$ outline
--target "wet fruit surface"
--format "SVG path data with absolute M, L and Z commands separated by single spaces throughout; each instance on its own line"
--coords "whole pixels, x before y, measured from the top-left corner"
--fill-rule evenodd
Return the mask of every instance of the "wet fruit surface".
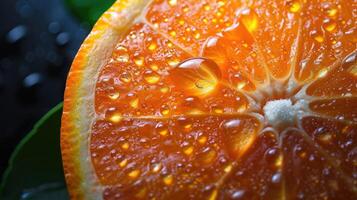
M 151 3 L 144 12 L 143 19 L 135 23 L 117 43 L 108 63 L 100 69 L 95 91 L 95 121 L 91 127 L 90 144 L 90 155 L 99 183 L 104 186 L 103 199 L 278 199 L 355 199 L 357 195 L 357 167 L 356 139 L 357 129 L 356 22 L 356 3 L 349 1 L 256 1 L 250 2 L 224 1 L 192 1 L 158 0 Z

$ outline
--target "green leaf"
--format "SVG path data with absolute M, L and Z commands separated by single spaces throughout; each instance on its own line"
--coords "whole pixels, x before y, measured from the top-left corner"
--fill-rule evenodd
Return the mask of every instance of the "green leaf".
M 61 158 L 60 145 L 60 126 L 62 110 L 62 104 L 59 104 L 45 115 L 34 127 L 34 128 L 20 143 L 16 148 L 10 159 L 8 168 L 5 172 L 0 188 L 0 199 L 9 200 L 28 199 L 35 200 L 49 199 L 53 200 L 60 199 L 69 199 L 66 188 Z
M 66 3 L 72 12 L 78 17 L 81 22 L 86 23 L 92 26 L 93 26 L 99 17 L 116 1 L 114 0 L 65 0 Z

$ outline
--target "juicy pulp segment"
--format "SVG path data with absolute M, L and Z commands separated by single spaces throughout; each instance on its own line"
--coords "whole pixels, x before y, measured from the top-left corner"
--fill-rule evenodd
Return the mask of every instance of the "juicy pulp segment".
M 281 120 L 283 115 L 262 118 L 264 104 L 282 99 L 265 99 L 261 102 L 249 94 L 262 92 L 268 98 L 276 92 L 275 83 L 288 87 L 282 80 L 289 78 L 297 85 L 309 80 L 304 69 L 299 67 L 305 56 L 303 49 L 309 48 L 311 38 L 305 42 L 298 39 L 304 36 L 303 24 L 308 23 L 302 15 L 308 12 L 315 13 L 322 7 L 319 3 L 313 4 L 296 1 L 256 1 L 241 4 L 234 1 L 195 2 L 161 1 L 154 1 L 148 8 L 144 22 L 135 23 L 128 31 L 127 35 L 119 40 L 109 62 L 101 70 L 96 84 L 95 103 L 96 118 L 91 130 L 90 143 L 91 159 L 100 182 L 105 187 L 103 195 L 105 199 L 119 198 L 138 199 L 150 196 L 181 199 L 198 198 L 209 199 L 255 197 L 257 190 L 259 195 L 268 198 L 297 198 L 303 194 L 322 197 L 335 195 L 338 190 L 353 198 L 356 183 L 344 179 L 354 175 L 357 170 L 325 162 L 326 150 L 316 152 L 317 147 L 307 143 L 302 127 L 310 135 L 316 124 L 321 128 L 327 127 L 329 123 L 304 124 L 306 117 L 295 123 L 289 122 L 287 128 L 295 128 L 288 131 L 274 131 L 274 121 Z M 332 124 L 344 117 L 342 124 L 355 122 L 356 112 L 347 108 L 356 104 L 355 99 L 357 83 L 355 73 L 355 52 L 341 63 L 332 66 L 333 62 L 322 60 L 331 71 L 312 70 L 313 78 L 306 91 L 309 96 L 329 97 L 333 99 L 309 99 L 309 114 L 321 114 L 325 117 L 333 117 Z M 309 146 L 308 151 L 301 155 L 318 157 L 322 164 L 312 161 L 304 166 L 297 146 L 289 140 Z M 356 48 L 347 41 L 336 49 L 348 49 L 340 52 L 338 61 Z M 298 175 L 311 169 L 317 181 L 310 177 L 293 179 Z M 331 177 L 320 177 L 320 173 L 332 169 L 339 169 L 338 173 L 332 173 Z M 339 13 L 339 7 L 335 13 L 328 9 L 327 15 L 332 18 Z M 291 111 L 295 121 L 297 110 L 283 109 L 285 113 Z M 295 103 L 294 96 L 286 96 L 286 102 Z M 349 163 L 354 163 L 354 152 L 349 153 Z M 339 126 L 335 125 L 335 132 L 345 132 Z M 317 190 L 304 189 L 311 183 Z M 356 126 L 348 128 L 355 135 Z M 343 183 L 352 185 L 340 190 Z M 316 52 L 325 50 L 317 47 Z M 331 193 L 321 194 L 329 189 Z M 329 3 L 325 8 L 333 8 Z M 262 126 L 268 129 L 261 132 Z
M 178 194 L 189 195 L 191 189 L 195 195 L 199 191 L 203 194 L 208 186 L 213 187 L 224 175 L 230 171 L 229 166 L 248 150 L 254 141 L 261 127 L 259 121 L 254 117 L 246 115 L 237 115 L 215 116 L 203 115 L 201 116 L 187 116 L 167 118 L 123 118 L 119 123 L 112 123 L 105 120 L 99 120 L 93 125 L 90 149 L 92 162 L 100 182 L 109 190 L 114 189 L 117 194 L 125 193 L 127 189 L 133 189 L 140 182 L 141 187 L 131 193 L 127 198 L 140 194 L 140 190 L 147 189 L 146 197 L 150 193 L 153 197 L 173 197 Z M 115 189 L 118 185 L 122 188 Z M 240 141 L 239 146 L 236 141 Z

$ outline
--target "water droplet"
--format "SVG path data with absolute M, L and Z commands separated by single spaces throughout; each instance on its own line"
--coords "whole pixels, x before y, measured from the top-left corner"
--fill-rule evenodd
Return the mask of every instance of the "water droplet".
M 271 179 L 272 183 L 276 184 L 281 182 L 282 176 L 281 172 L 277 172 L 277 173 L 273 175 Z
M 241 90 L 246 86 L 246 82 L 242 81 L 242 82 L 237 83 L 237 90 Z
M 153 165 L 152 172 L 156 173 L 160 171 L 162 168 L 162 164 L 161 163 L 157 163 Z
M 158 65 L 154 64 L 149 67 L 154 71 L 157 71 L 159 69 Z
M 128 150 L 129 148 L 129 144 L 130 143 L 126 142 L 122 144 L 121 147 L 123 150 Z
M 228 150 L 232 157 L 236 158 L 242 155 L 253 143 L 256 137 L 256 131 L 253 127 L 249 126 L 248 126 L 242 121 L 238 119 L 230 119 L 232 120 L 227 120 L 221 123 L 220 128 L 222 131 L 224 135 L 224 139 L 227 146 Z M 254 124 L 253 122 L 250 123 Z
M 129 177 L 133 179 L 137 178 L 140 174 L 140 170 L 134 170 L 128 173 L 128 175 Z
M 157 132 L 162 136 L 167 136 L 169 132 L 167 126 L 162 123 L 158 123 L 155 128 L 156 128 Z
M 189 147 L 185 147 L 183 151 L 186 155 L 191 155 L 192 154 L 194 150 L 193 146 L 187 146 Z
M 152 43 L 148 46 L 148 50 L 153 51 L 157 48 L 157 47 L 156 43 Z
M 221 7 L 225 5 L 225 2 L 221 0 L 222 1 L 218 1 L 217 3 L 219 7 Z
M 127 165 L 128 161 L 129 160 L 126 159 L 122 160 L 119 164 L 119 166 L 123 168 L 124 167 Z
M 273 147 L 268 149 L 267 149 L 264 156 L 265 159 L 268 164 L 272 164 L 271 165 L 273 168 L 280 167 L 282 163 L 282 159 L 283 159 L 282 155 L 279 149 L 275 147 Z
M 227 173 L 231 172 L 231 171 L 233 168 L 234 167 L 230 164 L 228 165 L 224 168 L 224 172 Z
M 314 30 L 310 32 L 310 36 L 316 41 L 320 43 L 324 42 L 324 38 L 322 33 L 320 32 L 322 31 L 318 31 Z
M 198 142 L 201 144 L 205 144 L 207 141 L 207 137 L 205 136 L 201 136 L 198 138 Z
M 168 175 L 163 178 L 163 182 L 167 185 L 171 185 L 173 183 L 173 179 L 174 179 L 172 175 Z
M 134 63 L 139 67 L 143 66 L 144 64 L 144 57 L 137 57 L 135 58 L 134 59 Z
M 208 148 L 204 150 L 203 154 L 199 156 L 199 157 L 201 161 L 201 163 L 206 164 L 210 164 L 215 160 L 217 156 L 217 152 L 214 150 Z
M 165 93 L 167 93 L 169 91 L 169 87 L 165 86 L 161 88 L 160 87 L 160 92 Z
M 129 73 L 125 72 L 121 74 L 120 79 L 122 82 L 126 83 L 130 83 L 131 81 L 131 75 Z
M 176 67 L 180 62 L 180 61 L 176 59 L 173 59 L 168 61 L 169 66 L 174 67 Z
M 334 7 L 329 7 L 331 8 L 327 9 L 327 15 L 330 17 L 335 17 L 338 11 L 338 9 Z
M 182 89 L 182 91 L 189 93 L 191 95 L 198 96 L 203 95 L 207 95 L 214 91 L 216 87 L 221 76 L 220 69 L 214 61 L 204 58 L 192 58 L 181 63 L 170 71 L 170 77 L 173 82 L 178 83 L 178 82 L 181 84 L 177 84 L 177 88 Z
M 177 0 L 169 0 L 169 2 L 168 2 L 170 6 L 175 6 L 177 4 Z
M 325 19 L 323 22 L 323 27 L 326 31 L 331 32 L 332 32 L 336 29 L 337 23 L 332 19 Z
M 283 153 L 282 155 L 281 152 L 275 161 L 275 165 L 277 168 L 281 168 L 283 163 Z
M 326 133 L 322 133 L 318 135 L 318 140 L 323 143 L 327 144 L 330 143 L 333 137 L 333 134 L 328 132 Z
M 176 37 L 176 31 L 170 31 L 169 33 L 172 37 Z
M 237 190 L 233 192 L 232 195 L 232 199 L 243 199 L 245 196 L 245 192 L 246 194 L 245 190 Z
M 130 105 L 131 107 L 136 109 L 137 107 L 138 109 L 139 100 L 140 99 L 136 98 L 130 101 Z
M 115 92 L 108 95 L 108 96 L 111 100 L 115 100 L 119 98 L 120 94 L 117 92 Z
M 241 12 L 241 19 L 243 23 L 249 32 L 251 32 L 255 31 L 258 27 L 258 17 L 255 11 L 251 9 L 247 8 Z
M 150 70 L 148 72 L 147 70 L 144 74 L 144 79 L 145 79 L 147 83 L 151 84 L 155 84 L 156 83 L 160 80 L 160 76 L 156 73 Z
M 125 47 L 120 45 L 120 47 L 119 45 L 116 49 L 115 55 L 116 53 L 117 57 L 116 60 L 120 62 L 128 62 L 129 60 L 129 56 L 128 51 Z
M 287 1 L 287 5 L 288 7 L 290 12 L 295 13 L 299 12 L 301 9 L 301 4 L 299 0 L 292 0 L 288 2 Z
M 325 77 L 327 74 L 329 70 L 326 68 L 322 69 L 318 72 L 318 73 L 317 77 L 320 78 Z
M 120 122 L 122 120 L 122 116 L 115 110 L 117 109 L 113 107 L 111 108 L 110 108 L 107 110 L 105 116 L 106 114 L 106 118 L 110 120 L 111 122 L 116 123 Z
M 162 106 L 161 110 L 161 114 L 165 116 L 165 115 L 169 115 L 170 111 L 168 107 L 166 106 Z
M 209 11 L 211 8 L 209 4 L 205 4 L 203 7 L 205 11 Z

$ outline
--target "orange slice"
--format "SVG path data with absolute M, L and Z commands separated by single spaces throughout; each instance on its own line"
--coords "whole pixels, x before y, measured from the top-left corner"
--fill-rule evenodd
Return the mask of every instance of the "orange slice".
M 79 51 L 69 73 L 65 95 L 61 134 L 61 144 L 65 173 L 71 199 L 329 199 L 357 199 L 357 77 L 357 3 L 347 0 L 328 1 L 312 0 L 263 1 L 183 0 L 118 0 L 99 20 Z

